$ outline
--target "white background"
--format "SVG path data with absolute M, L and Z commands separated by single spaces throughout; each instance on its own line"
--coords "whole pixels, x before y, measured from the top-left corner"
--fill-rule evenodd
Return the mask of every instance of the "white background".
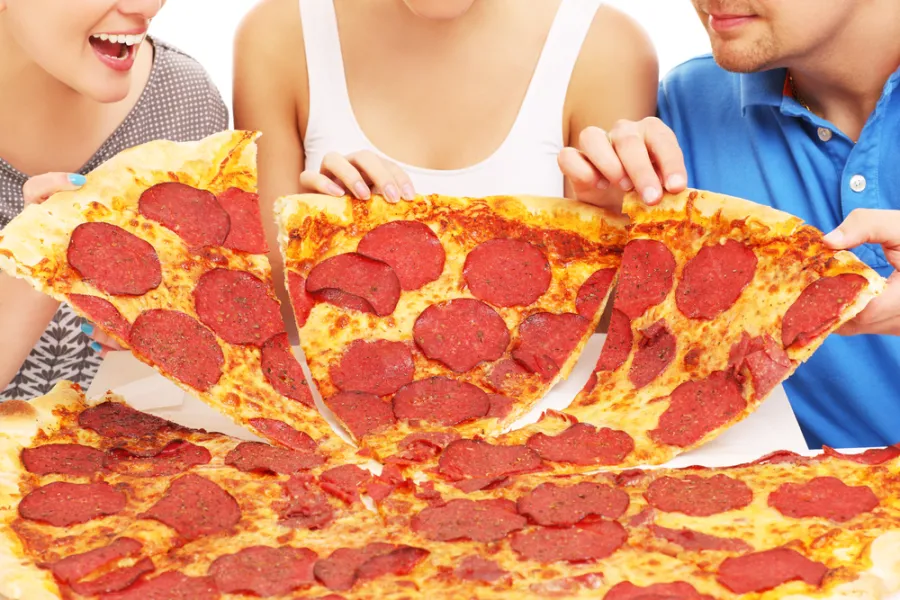
M 151 25 L 150 33 L 180 48 L 195 58 L 206 68 L 230 109 L 231 105 L 232 62 L 234 31 L 243 16 L 257 0 L 169 0 Z M 632 15 L 648 32 L 656 47 L 662 76 L 673 67 L 694 56 L 709 52 L 708 39 L 689 0 L 611 0 L 607 2 Z M 519 0 L 526 3 L 534 0 Z

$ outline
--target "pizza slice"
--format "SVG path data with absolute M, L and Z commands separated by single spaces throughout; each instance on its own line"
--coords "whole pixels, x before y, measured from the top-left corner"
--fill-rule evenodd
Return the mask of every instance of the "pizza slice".
M 294 435 L 308 435 L 328 453 L 350 450 L 318 413 L 301 367 L 291 352 L 272 282 L 256 191 L 256 132 L 222 132 L 196 142 L 155 141 L 122 152 L 89 174 L 85 185 L 77 191 L 58 193 L 42 204 L 29 206 L 0 232 L 0 270 L 28 281 L 38 290 L 72 306 L 141 359 L 186 390 L 256 433 L 286 446 Z
M 423 436 L 494 434 L 523 415 L 558 381 L 567 376 L 601 317 L 615 277 L 624 240 L 623 220 L 594 207 L 562 199 L 523 197 L 460 198 L 434 195 L 394 205 L 377 196 L 368 201 L 317 195 L 301 195 L 279 199 L 276 210 L 287 283 L 300 331 L 301 344 L 313 378 L 327 405 L 353 437 L 383 458 L 396 453 L 429 451 L 417 443 Z

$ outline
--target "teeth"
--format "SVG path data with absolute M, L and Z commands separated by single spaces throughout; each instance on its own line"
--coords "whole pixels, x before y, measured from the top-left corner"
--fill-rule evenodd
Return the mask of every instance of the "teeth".
M 100 40 L 105 41 L 107 40 L 109 36 L 108 35 L 104 33 L 105 34 L 101 34 L 98 36 Z
M 105 41 L 109 41 L 115 43 L 124 44 L 128 46 L 134 46 L 139 44 L 145 39 L 145 34 L 133 35 L 112 34 L 103 33 L 99 34 L 94 34 L 90 37 Z

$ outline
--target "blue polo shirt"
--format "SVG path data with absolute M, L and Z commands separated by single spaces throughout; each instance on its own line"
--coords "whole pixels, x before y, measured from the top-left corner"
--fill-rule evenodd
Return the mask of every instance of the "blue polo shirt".
M 856 144 L 829 122 L 810 113 L 784 91 L 786 73 L 783 69 L 751 74 L 732 74 L 718 67 L 710 55 L 682 63 L 662 81 L 659 92 L 659 117 L 674 130 L 685 154 L 690 186 L 744 198 L 796 215 L 826 233 L 840 224 L 854 208 L 900 209 L 900 79 L 900 69 L 885 84 L 881 99 Z M 832 334 L 806 364 L 802 365 L 784 385 L 809 447 L 818 448 L 823 444 L 841 448 L 888 445 L 900 442 L 900 337 L 870 336 L 843 337 Z M 880 247 L 870 245 L 855 250 L 856 255 L 886 278 L 893 270 Z

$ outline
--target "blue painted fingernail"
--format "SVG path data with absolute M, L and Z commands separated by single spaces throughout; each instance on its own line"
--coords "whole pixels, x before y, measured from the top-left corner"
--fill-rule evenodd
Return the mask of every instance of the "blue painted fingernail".
M 84 334 L 88 336 L 92 335 L 95 329 L 93 325 L 86 321 L 81 323 L 81 330 Z
M 83 186 L 86 182 L 86 177 L 80 174 L 76 174 L 68 174 L 68 179 L 71 184 L 79 187 Z
M 99 343 L 95 341 L 90 343 L 90 347 L 93 351 L 98 352 L 98 353 L 102 351 L 102 347 L 100 343 Z

